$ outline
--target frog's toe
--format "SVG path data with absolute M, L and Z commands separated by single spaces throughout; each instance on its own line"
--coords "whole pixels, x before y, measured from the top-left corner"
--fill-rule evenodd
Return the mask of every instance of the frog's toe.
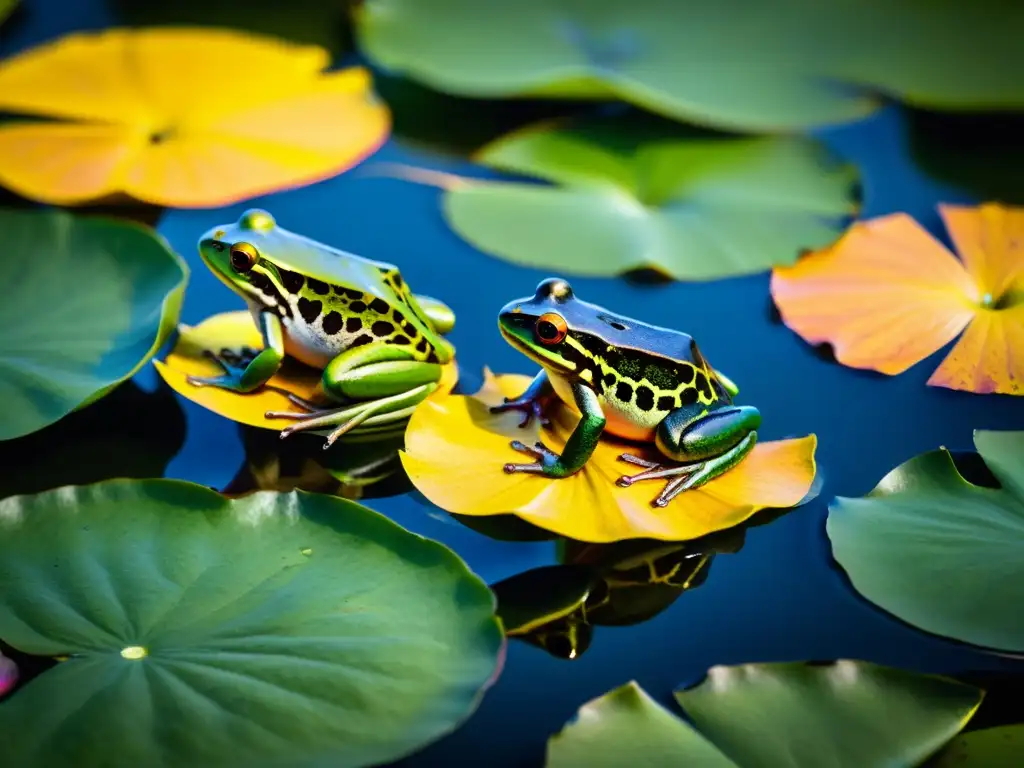
M 502 404 L 491 406 L 490 412 L 494 414 L 504 413 L 510 411 L 523 411 L 523 417 L 519 425 L 520 428 L 527 428 L 535 417 L 543 428 L 550 425 L 550 420 L 544 416 L 544 404 L 539 400 L 527 400 L 511 399 L 506 397 Z
M 525 464 L 515 463 L 504 463 L 504 472 L 509 473 L 535 473 L 542 474 L 546 473 L 546 465 L 557 461 L 559 456 L 549 449 L 542 442 L 537 442 L 534 446 L 530 446 L 518 440 L 512 440 L 510 446 L 515 450 L 533 457 L 537 459 L 536 463 Z

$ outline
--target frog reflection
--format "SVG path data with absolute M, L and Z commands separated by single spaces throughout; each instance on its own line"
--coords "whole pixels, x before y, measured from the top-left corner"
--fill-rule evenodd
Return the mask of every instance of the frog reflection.
M 326 452 L 314 436 L 298 435 L 288 441 L 282 441 L 275 432 L 242 425 L 240 431 L 246 455 L 244 463 L 235 476 L 222 491 L 225 495 L 238 496 L 257 490 L 291 491 L 295 489 L 338 496 L 354 500 L 395 495 L 409 490 L 412 486 L 402 469 L 398 453 L 403 443 L 403 433 L 356 437 L 352 436 L 338 442 Z
M 690 542 L 666 542 L 643 540 L 597 545 L 566 540 L 561 543 L 560 564 L 530 570 L 493 585 L 508 635 L 542 648 L 557 658 L 577 659 L 590 647 L 596 626 L 627 626 L 649 620 L 669 607 L 686 591 L 697 587 L 706 582 L 715 553 L 739 551 L 743 544 L 746 529 L 738 528 Z

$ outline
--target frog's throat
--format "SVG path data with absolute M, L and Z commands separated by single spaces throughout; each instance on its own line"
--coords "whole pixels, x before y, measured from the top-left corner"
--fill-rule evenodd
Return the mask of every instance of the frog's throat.
M 532 360 L 546 369 L 565 374 L 572 373 L 574 369 L 560 356 L 549 352 L 542 347 L 535 347 L 527 344 L 514 335 L 506 331 L 504 327 L 499 324 L 499 329 L 504 339 L 514 348 Z

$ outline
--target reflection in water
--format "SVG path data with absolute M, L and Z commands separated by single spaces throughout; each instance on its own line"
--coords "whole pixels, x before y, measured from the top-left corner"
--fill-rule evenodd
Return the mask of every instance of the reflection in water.
M 566 539 L 559 543 L 559 564 L 532 569 L 491 585 L 498 599 L 498 609 L 508 636 L 541 647 L 554 656 L 565 659 L 576 659 L 590 647 L 596 626 L 627 626 L 649 620 L 668 608 L 686 591 L 698 587 L 707 580 L 715 554 L 737 553 L 743 546 L 747 528 L 770 522 L 791 510 L 773 511 L 743 525 L 686 542 L 637 540 L 606 544 L 590 544 Z
M 277 432 L 239 424 L 240 435 L 245 451 L 245 462 L 235 476 L 221 492 L 229 496 L 238 496 L 257 490 L 274 490 L 284 492 L 296 489 L 339 496 L 353 500 L 397 495 L 411 490 L 412 486 L 403 470 L 398 455 L 404 440 L 404 430 L 381 435 L 351 436 L 337 442 L 328 450 L 324 451 L 322 436 L 296 434 L 283 441 Z
M 66 485 L 83 485 L 115 478 L 146 478 L 163 476 L 167 466 L 184 444 L 186 428 L 185 416 L 174 392 L 162 382 L 155 392 L 148 393 L 129 380 L 98 401 L 37 432 L 12 440 L 0 442 L 0 464 L 4 470 L 0 479 L 0 498 L 21 494 L 36 493 Z

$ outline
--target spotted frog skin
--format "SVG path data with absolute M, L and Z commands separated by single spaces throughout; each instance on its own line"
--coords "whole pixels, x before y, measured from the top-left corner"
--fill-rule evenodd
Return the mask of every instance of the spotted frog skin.
M 514 440 L 511 447 L 536 459 L 535 463 L 506 463 L 504 471 L 542 474 L 555 479 L 576 474 L 589 460 L 603 432 L 633 441 L 652 442 L 667 461 L 659 464 L 631 454 L 622 454 L 619 459 L 644 468 L 643 472 L 617 480 L 622 487 L 647 479 L 667 479 L 667 484 L 652 504 L 664 507 L 682 491 L 700 486 L 737 465 L 753 449 L 762 417 L 755 407 L 732 404 L 738 388 L 724 375 L 710 367 L 690 335 L 627 318 L 576 298 L 569 283 L 556 277 L 540 282 L 534 295 L 508 303 L 499 314 L 499 329 L 506 340 L 541 366 L 541 370 L 521 396 L 494 407 L 492 411 L 524 410 L 524 428 L 535 417 L 543 420 L 543 408 L 553 395 L 582 415 L 560 456 L 540 443 L 532 447 Z
M 213 228 L 201 236 L 197 247 L 204 262 L 223 283 L 244 299 L 263 338 L 263 350 L 247 350 L 240 356 L 226 349 L 213 356 L 224 369 L 224 376 L 189 378 L 190 383 L 248 393 L 265 387 L 287 356 L 322 370 L 321 388 L 338 407 L 324 408 L 286 392 L 282 392 L 303 411 L 268 411 L 267 418 L 290 419 L 295 423 L 281 431 L 282 438 L 300 430 L 330 430 L 324 448 L 352 429 L 368 432 L 393 430 L 407 419 L 416 405 L 437 388 L 443 366 L 454 358 L 454 347 L 442 336 L 454 327 L 454 314 L 442 302 L 410 292 L 397 267 L 341 251 L 280 228 L 268 212 L 256 209 L 246 211 L 237 222 Z

